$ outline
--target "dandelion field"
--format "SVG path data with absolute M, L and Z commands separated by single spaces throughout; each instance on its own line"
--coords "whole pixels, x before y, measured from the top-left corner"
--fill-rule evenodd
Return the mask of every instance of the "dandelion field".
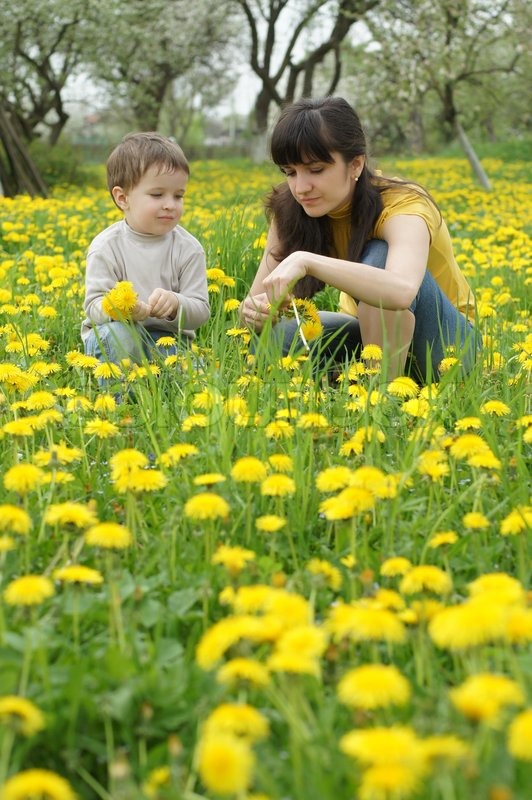
M 250 800 L 525 799 L 532 784 L 532 625 L 529 463 L 532 429 L 529 388 L 532 342 L 527 302 L 530 291 L 530 177 L 525 163 L 485 160 L 495 188 L 489 195 L 474 186 L 467 165 L 458 159 L 395 162 L 384 169 L 417 180 L 431 190 L 449 224 L 458 259 L 476 291 L 483 352 L 472 374 L 461 379 L 451 352 L 440 384 L 422 388 L 405 379 L 390 382 L 364 359 L 345 368 L 337 381 L 316 380 L 305 358 L 252 359 L 235 311 L 254 275 L 264 241 L 263 195 L 277 179 L 276 171 L 240 162 L 194 163 L 182 222 L 206 247 L 212 315 L 196 339 L 193 352 L 138 366 L 126 364 L 115 374 L 83 355 L 80 338 L 87 243 L 118 215 L 104 189 L 60 189 L 50 199 L 0 199 L 0 799 L 200 800 L 226 797 Z M 327 289 L 316 302 L 334 309 L 335 293 Z M 98 376 L 110 379 L 110 391 L 99 389 Z M 114 400 L 120 386 L 125 402 Z

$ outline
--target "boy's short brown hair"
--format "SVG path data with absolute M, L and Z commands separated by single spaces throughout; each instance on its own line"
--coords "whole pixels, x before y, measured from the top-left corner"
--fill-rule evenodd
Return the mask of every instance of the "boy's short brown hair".
M 127 192 L 134 188 L 140 181 L 147 170 L 154 165 L 158 166 L 161 172 L 172 172 L 181 170 L 190 175 L 189 164 L 180 146 L 174 141 L 154 132 L 141 132 L 126 135 L 118 145 L 112 151 L 107 161 L 107 186 L 111 193 L 114 186 L 119 186 Z

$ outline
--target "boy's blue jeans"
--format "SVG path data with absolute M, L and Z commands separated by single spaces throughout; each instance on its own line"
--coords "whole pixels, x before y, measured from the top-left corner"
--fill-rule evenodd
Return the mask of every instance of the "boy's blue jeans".
M 138 365 L 146 360 L 152 360 L 154 352 L 158 352 L 161 356 L 175 355 L 177 351 L 177 344 L 169 347 L 157 347 L 157 339 L 172 335 L 167 331 L 156 329 L 148 329 L 137 323 L 124 323 L 117 321 L 111 321 L 91 329 L 87 338 L 84 343 L 85 353 L 104 361 L 118 364 L 122 360 L 129 359 Z
M 440 288 L 427 269 L 419 290 L 409 309 L 415 315 L 415 328 L 408 356 L 405 373 L 421 383 L 439 379 L 439 364 L 446 355 L 448 346 L 454 346 L 454 355 L 460 359 L 462 374 L 467 374 L 473 367 L 479 347 L 479 337 L 470 321 L 455 308 Z M 321 311 L 319 315 L 324 330 L 319 338 L 311 343 L 311 353 L 317 354 L 320 366 L 342 363 L 359 353 L 363 346 L 358 319 L 344 313 Z M 296 320 L 284 318 L 272 328 L 272 334 L 282 348 L 283 355 L 287 355 L 299 340 Z M 367 244 L 360 261 L 380 269 L 385 269 L 388 246 L 385 241 L 374 239 Z

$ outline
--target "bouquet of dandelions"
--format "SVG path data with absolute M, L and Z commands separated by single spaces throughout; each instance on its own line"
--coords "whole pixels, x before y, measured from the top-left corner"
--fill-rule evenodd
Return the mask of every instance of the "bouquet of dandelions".
M 291 305 L 285 312 L 288 316 L 293 316 L 297 322 L 298 328 L 298 333 L 305 348 L 309 350 L 309 342 L 318 337 L 322 331 L 322 326 L 317 307 L 309 300 L 292 298 Z
M 118 281 L 115 285 L 104 297 L 102 301 L 102 309 L 111 319 L 122 321 L 131 319 L 131 315 L 138 301 L 138 296 L 131 282 L 127 281 Z

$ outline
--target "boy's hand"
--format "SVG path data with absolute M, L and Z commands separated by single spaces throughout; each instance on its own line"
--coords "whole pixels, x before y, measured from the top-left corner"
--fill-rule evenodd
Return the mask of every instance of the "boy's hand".
M 174 320 L 177 314 L 179 303 L 176 296 L 173 292 L 161 288 L 157 288 L 152 293 L 148 299 L 148 305 L 150 308 L 150 315 L 156 318 Z
M 149 305 L 142 301 L 138 300 L 135 306 L 131 312 L 131 317 L 134 322 L 142 321 L 150 316 L 150 309 Z

